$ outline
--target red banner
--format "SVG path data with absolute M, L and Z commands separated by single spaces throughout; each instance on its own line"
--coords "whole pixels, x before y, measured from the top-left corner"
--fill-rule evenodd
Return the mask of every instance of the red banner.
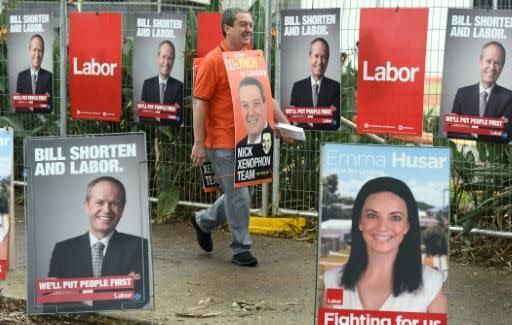
M 7 271 L 7 260 L 0 260 L 0 280 L 5 280 Z
M 36 303 L 43 303 L 76 302 L 89 300 L 93 301 L 106 300 L 125 300 L 134 298 L 134 290 L 126 291 L 123 289 L 135 289 L 134 281 L 137 279 L 133 276 L 130 275 L 126 276 L 115 276 L 93 277 L 69 278 L 62 279 L 56 278 L 52 278 L 40 279 L 36 281 Z M 93 290 L 99 291 L 94 293 Z
M 177 109 L 175 105 L 158 104 L 154 103 L 136 102 L 136 114 L 140 117 L 145 117 L 157 119 L 173 120 L 177 120 Z
M 69 293 L 57 294 L 41 295 L 36 298 L 36 302 L 40 304 L 43 303 L 56 303 L 67 302 L 93 301 L 112 300 L 129 300 L 133 299 L 134 295 L 134 291 L 121 291 L 117 292 L 103 292 L 81 293 Z
M 217 46 L 223 39 L 221 25 L 222 13 L 213 13 L 198 13 L 197 17 L 198 21 L 197 49 L 199 57 L 203 57 L 210 51 Z
M 11 98 L 12 103 L 14 108 L 17 109 L 32 108 L 37 110 L 42 108 L 47 109 L 49 106 L 49 96 L 45 94 L 35 94 L 31 95 L 23 94 L 13 94 Z
M 59 292 L 65 291 L 88 290 L 96 290 L 129 289 L 134 288 L 134 284 L 135 276 L 106 276 L 104 277 L 93 277 L 71 278 L 60 279 L 56 278 L 38 279 L 36 282 L 36 292 L 39 293 L 60 291 Z
M 447 325 L 447 314 L 429 313 L 403 312 L 373 311 L 369 310 L 350 310 L 332 309 L 320 308 L 319 313 L 318 324 L 327 325 L 340 325 L 338 324 L 355 325 L 377 324 L 384 325 Z
M 119 121 L 121 116 L 121 75 L 122 71 L 121 14 L 117 13 L 72 13 L 70 17 L 69 55 L 70 96 L 71 114 L 74 119 L 86 119 Z
M 428 9 L 375 9 L 361 9 L 360 21 L 358 90 L 357 113 L 357 132 L 362 133 L 383 133 L 417 135 L 422 134 L 425 63 L 428 16 Z

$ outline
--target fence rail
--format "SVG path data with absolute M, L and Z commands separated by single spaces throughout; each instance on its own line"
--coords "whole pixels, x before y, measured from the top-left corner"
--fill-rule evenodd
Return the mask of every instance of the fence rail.
M 221 1 L 225 8 L 236 6 L 253 10 L 265 27 L 254 32 L 255 44 L 263 39 L 266 60 L 273 75 L 277 94 L 280 80 L 279 69 L 279 40 L 273 36 L 280 27 L 278 17 L 280 9 L 299 8 L 341 8 L 341 26 L 342 88 L 342 130 L 337 132 L 325 131 L 306 131 L 307 142 L 289 146 L 281 145 L 277 140 L 274 161 L 274 182 L 270 185 L 257 189 L 253 199 L 254 212 L 263 214 L 317 217 L 319 208 L 319 155 L 321 142 L 354 143 L 373 143 L 402 144 L 408 142 L 390 137 L 355 134 L 353 118 L 355 112 L 356 90 L 355 81 L 359 24 L 358 20 L 360 7 L 430 7 L 430 14 L 428 32 L 425 102 L 432 103 L 425 111 L 427 141 L 435 145 L 447 145 L 446 141 L 437 138 L 435 126 L 431 126 L 434 117 L 428 115 L 429 108 L 439 110 L 440 98 L 439 80 L 443 67 L 445 21 L 448 7 L 510 9 L 512 5 L 511 1 L 481 1 L 461 0 L 439 1 L 430 0 L 390 1 L 381 0 L 351 1 L 334 0 L 330 1 L 298 0 L 292 1 L 260 0 Z M 23 138 L 27 136 L 48 136 L 68 134 L 102 134 L 141 130 L 145 132 L 148 140 L 148 160 L 150 168 L 150 195 L 154 203 L 159 193 L 159 177 L 163 170 L 168 170 L 180 194 L 179 204 L 190 207 L 203 208 L 215 200 L 216 194 L 202 192 L 199 170 L 191 167 L 189 157 L 193 141 L 191 98 L 191 66 L 196 44 L 190 44 L 182 54 L 185 58 L 185 104 L 186 110 L 184 127 L 178 128 L 149 126 L 136 124 L 131 118 L 132 98 L 131 62 L 124 62 L 126 72 L 123 76 L 123 121 L 119 123 L 95 121 L 73 121 L 68 114 L 69 104 L 66 84 L 67 24 L 69 13 L 77 10 L 86 11 L 113 11 L 122 12 L 124 16 L 139 12 L 184 12 L 192 20 L 198 12 L 207 11 L 209 7 L 196 1 L 86 1 L 70 3 L 66 1 L 14 1 L 14 9 L 34 10 L 44 8 L 51 8 L 59 43 L 53 46 L 54 68 L 54 89 L 60 89 L 53 102 L 61 109 L 49 116 L 13 114 L 9 108 L 9 89 L 4 86 L 0 91 L 0 123 L 15 128 L 15 185 L 23 185 Z M 453 158 L 454 174 L 467 162 L 464 153 L 482 149 L 469 142 L 458 142 L 454 149 L 462 154 Z M 0 81 L 7 85 L 7 54 L 5 36 L 0 43 Z M 509 164 L 509 157 L 505 154 L 500 158 L 494 159 L 492 163 L 504 170 L 503 180 L 512 179 L 512 170 Z M 511 222 L 502 224 L 497 231 L 479 229 L 476 233 L 501 236 L 512 233 Z M 130 39 L 131 31 L 123 17 L 123 37 L 125 46 Z M 497 145 L 484 145 L 487 151 L 510 151 Z M 3 9 L 0 21 L 5 28 L 7 14 Z M 496 224 L 493 220 L 494 216 L 489 216 L 490 224 Z M 452 231 L 459 231 L 458 227 L 453 227 Z M 458 216 L 463 212 L 455 211 Z

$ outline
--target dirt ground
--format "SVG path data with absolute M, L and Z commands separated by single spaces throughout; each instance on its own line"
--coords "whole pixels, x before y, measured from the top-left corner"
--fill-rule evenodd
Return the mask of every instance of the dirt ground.
M 194 231 L 188 223 L 178 221 L 171 224 L 153 226 L 152 236 L 156 309 L 154 311 L 124 312 L 110 313 L 106 315 L 129 319 L 136 319 L 142 322 L 149 321 L 157 324 L 313 324 L 316 268 L 316 244 L 289 239 L 253 236 L 254 246 L 253 252 L 260 262 L 256 268 L 242 268 L 230 263 L 231 253 L 228 247 L 229 233 L 218 231 L 214 233 L 214 250 L 212 254 L 204 254 L 196 244 Z M 511 324 L 512 314 L 512 272 L 461 264 L 450 263 L 449 278 L 449 324 Z M 6 281 L 0 283 L 3 296 L 21 299 L 26 299 L 26 273 L 24 223 L 22 218 L 16 224 L 16 270 L 9 272 Z M 32 323 L 57 323 L 54 321 L 40 317 Z M 73 324 L 72 320 L 61 323 Z M 0 325 L 5 322 L 0 317 Z

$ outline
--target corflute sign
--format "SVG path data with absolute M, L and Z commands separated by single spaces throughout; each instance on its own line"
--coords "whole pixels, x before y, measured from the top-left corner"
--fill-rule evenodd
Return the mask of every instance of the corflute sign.
M 358 65 L 361 72 L 358 76 L 357 129 L 358 133 L 374 133 L 421 136 L 422 132 L 426 44 L 428 16 L 428 9 L 401 9 L 361 9 Z
M 121 114 L 121 75 L 122 71 L 121 20 L 121 13 L 98 13 L 73 13 L 70 18 L 69 67 L 71 114 L 74 119 L 91 119 L 98 120 L 119 121 Z

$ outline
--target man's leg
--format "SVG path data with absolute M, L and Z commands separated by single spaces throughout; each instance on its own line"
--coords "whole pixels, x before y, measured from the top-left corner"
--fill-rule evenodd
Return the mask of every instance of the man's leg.
M 232 235 L 232 241 L 230 245 L 235 255 L 233 262 L 242 265 L 257 265 L 257 260 L 250 254 L 250 250 L 252 242 L 248 231 L 249 217 L 250 195 L 248 187 L 234 188 L 234 175 L 235 151 L 232 149 L 217 149 L 215 150 L 207 150 L 208 158 L 212 162 L 216 178 L 224 193 L 210 208 L 201 211 L 197 213 L 197 221 L 202 230 L 206 231 L 210 231 L 221 223 L 228 222 Z M 241 263 L 237 263 L 236 256 L 242 257 Z

